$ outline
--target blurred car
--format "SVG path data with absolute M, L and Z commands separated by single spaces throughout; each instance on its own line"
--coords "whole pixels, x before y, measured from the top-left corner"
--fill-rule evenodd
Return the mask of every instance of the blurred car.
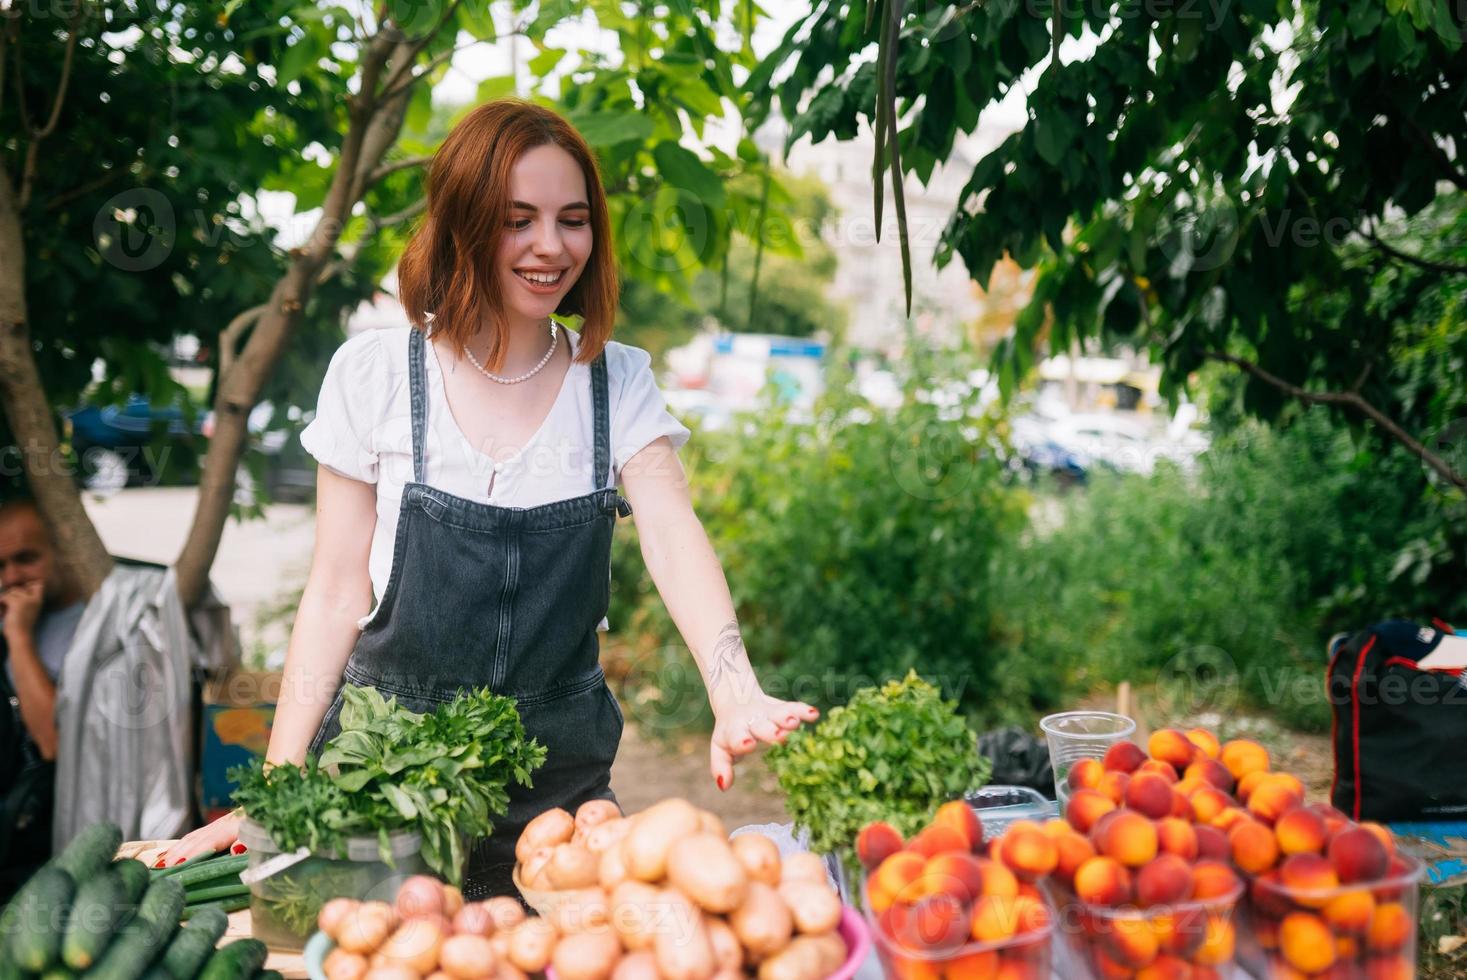
M 73 449 L 80 463 L 80 479 L 88 490 L 111 491 L 127 486 L 149 485 L 157 482 L 171 452 L 178 450 L 194 453 L 194 438 L 201 432 L 198 421 L 191 423 L 178 405 L 155 407 L 144 396 L 134 395 L 122 406 L 80 406 L 66 413 L 64 417 Z

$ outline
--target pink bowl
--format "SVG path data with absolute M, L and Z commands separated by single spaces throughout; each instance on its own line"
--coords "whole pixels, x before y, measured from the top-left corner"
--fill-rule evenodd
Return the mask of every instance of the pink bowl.
M 860 914 L 848 906 L 843 906 L 841 918 L 837 930 L 849 949 L 846 961 L 826 980 L 851 980 L 869 953 L 871 940 L 867 926 Z M 547 980 L 557 980 L 556 974 L 553 968 L 547 966 L 545 973 Z

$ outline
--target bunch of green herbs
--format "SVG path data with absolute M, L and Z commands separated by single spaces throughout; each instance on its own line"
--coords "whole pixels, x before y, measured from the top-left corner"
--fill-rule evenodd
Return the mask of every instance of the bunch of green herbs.
M 785 804 L 798 829 L 808 834 L 811 851 L 839 854 L 848 861 L 859 831 L 870 822 L 884 820 L 909 837 L 929 821 L 943 802 L 963 797 L 987 783 L 992 762 L 978 753 L 976 736 L 958 712 L 956 701 L 944 701 L 939 689 L 910 671 L 904 679 L 858 690 L 846 705 L 833 708 L 819 724 L 793 732 L 784 744 L 772 748 L 765 756 L 785 795 Z
M 458 885 L 465 862 L 467 840 L 492 834 L 494 817 L 507 813 L 510 781 L 529 787 L 532 773 L 545 761 L 546 748 L 527 737 L 513 699 L 493 694 L 488 688 L 462 693 L 430 714 L 415 713 L 371 688 L 348 685 L 343 690 L 340 733 L 327 743 L 319 759 L 308 757 L 304 766 L 276 765 L 266 769 L 260 759 L 229 773 L 240 785 L 233 798 L 283 851 L 308 846 L 313 853 L 344 857 L 347 837 L 377 835 L 382 861 L 392 864 L 388 836 L 394 830 L 412 830 L 422 834 L 424 862 L 444 879 Z

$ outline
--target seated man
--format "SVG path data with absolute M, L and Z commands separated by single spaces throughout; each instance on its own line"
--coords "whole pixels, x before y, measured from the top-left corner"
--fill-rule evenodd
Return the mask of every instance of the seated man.
M 0 894 L 5 890 L 4 871 L 46 860 L 50 850 L 50 769 L 58 748 L 55 717 L 56 681 L 87 601 L 57 563 L 52 539 L 33 501 L 11 500 L 0 504 L 0 660 L 4 660 L 4 676 L 0 678 L 0 828 Z

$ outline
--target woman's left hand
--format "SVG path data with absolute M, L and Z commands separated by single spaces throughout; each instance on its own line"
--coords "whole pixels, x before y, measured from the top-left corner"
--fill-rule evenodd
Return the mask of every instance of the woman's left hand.
M 734 785 L 734 760 L 755 750 L 759 743 L 781 744 L 789 733 L 805 722 L 812 722 L 819 717 L 819 710 L 803 702 L 779 700 L 758 691 L 750 698 L 715 707 L 716 720 L 710 746 L 710 773 L 721 791 Z

